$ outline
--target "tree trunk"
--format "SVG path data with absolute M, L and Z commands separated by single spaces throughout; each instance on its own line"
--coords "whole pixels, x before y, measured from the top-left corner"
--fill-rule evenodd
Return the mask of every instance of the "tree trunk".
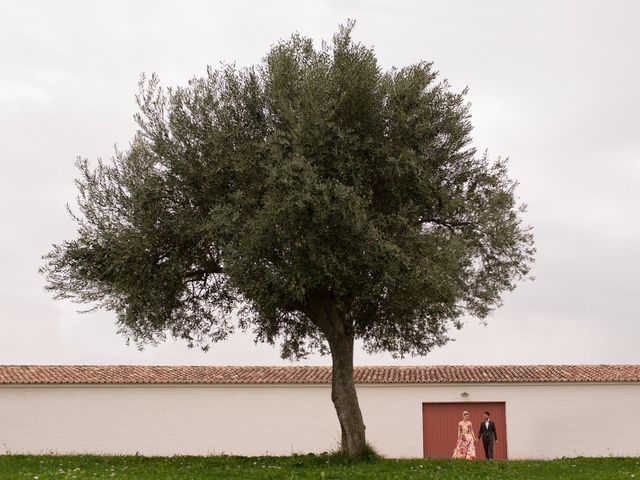
M 356 392 L 353 367 L 354 338 L 353 329 L 345 320 L 345 316 L 340 313 L 332 302 L 323 302 L 322 307 L 315 310 L 315 320 L 328 341 L 332 358 L 332 388 L 331 397 L 335 407 L 341 428 L 341 451 L 350 456 L 355 456 L 363 451 L 365 444 L 365 427 Z
M 342 451 L 350 456 L 354 456 L 362 452 L 365 445 L 365 427 L 357 396 L 353 372 L 353 351 L 354 341 L 353 337 L 345 337 L 333 342 L 329 341 L 332 357 L 332 390 L 331 397 L 337 413 L 342 432 L 341 445 Z

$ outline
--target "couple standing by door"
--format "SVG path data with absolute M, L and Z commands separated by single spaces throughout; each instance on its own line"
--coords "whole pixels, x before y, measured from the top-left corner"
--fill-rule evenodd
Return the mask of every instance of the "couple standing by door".
M 469 420 L 469 412 L 463 411 L 463 420 L 458 423 L 457 437 L 458 439 L 456 447 L 454 451 L 453 458 L 475 459 L 475 444 L 476 440 L 473 429 L 472 424 Z M 486 459 L 493 459 L 493 451 L 494 443 L 498 441 L 495 424 L 491 419 L 489 411 L 484 411 L 483 418 L 477 438 L 482 440 Z

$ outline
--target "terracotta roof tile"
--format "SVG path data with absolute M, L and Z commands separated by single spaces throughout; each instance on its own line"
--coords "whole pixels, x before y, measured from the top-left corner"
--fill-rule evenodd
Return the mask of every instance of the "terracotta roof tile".
M 33 365 L 29 366 L 9 365 L 0 365 L 0 385 L 21 384 L 327 384 L 331 382 L 331 367 L 320 366 L 142 366 L 120 365 L 83 366 L 75 365 Z M 444 383 L 555 383 L 578 382 L 640 382 L 640 365 L 499 365 L 495 366 L 367 366 L 355 367 L 356 382 L 360 384 L 421 384 Z

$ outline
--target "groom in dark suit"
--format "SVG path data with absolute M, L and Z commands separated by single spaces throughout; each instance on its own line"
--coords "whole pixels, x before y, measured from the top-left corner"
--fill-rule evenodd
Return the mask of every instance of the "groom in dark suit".
M 481 423 L 480 430 L 478 436 L 479 439 L 482 439 L 486 459 L 493 459 L 494 442 L 498 442 L 495 424 L 490 418 L 490 413 L 486 410 L 483 415 L 484 419 Z

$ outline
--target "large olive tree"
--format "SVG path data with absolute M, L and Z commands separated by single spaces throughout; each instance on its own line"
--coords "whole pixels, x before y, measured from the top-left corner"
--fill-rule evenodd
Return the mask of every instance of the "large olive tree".
M 472 125 L 464 93 L 453 93 L 427 62 L 383 72 L 372 49 L 351 41 L 351 24 L 341 27 L 331 44 L 315 49 L 311 40 L 297 35 L 272 47 L 263 62 L 250 68 L 225 67 L 176 89 L 162 90 L 155 76 L 141 82 L 137 133 L 126 150 L 116 152 L 111 162 L 79 160 L 77 238 L 53 246 L 42 269 L 56 298 L 68 298 L 114 311 L 122 334 L 140 344 L 162 341 L 168 333 L 203 348 L 228 336 L 235 326 L 253 331 L 258 341 L 281 344 L 283 357 L 300 358 L 312 351 L 330 353 L 333 362 L 332 396 L 342 431 L 342 450 L 353 456 L 365 446 L 365 428 L 357 398 L 353 375 L 354 340 L 360 339 L 369 352 L 387 351 L 395 355 L 423 355 L 448 340 L 447 331 L 468 316 L 484 317 L 500 303 L 501 294 L 527 275 L 534 253 L 531 229 L 522 225 L 519 205 L 504 162 L 480 155 L 470 146 Z

